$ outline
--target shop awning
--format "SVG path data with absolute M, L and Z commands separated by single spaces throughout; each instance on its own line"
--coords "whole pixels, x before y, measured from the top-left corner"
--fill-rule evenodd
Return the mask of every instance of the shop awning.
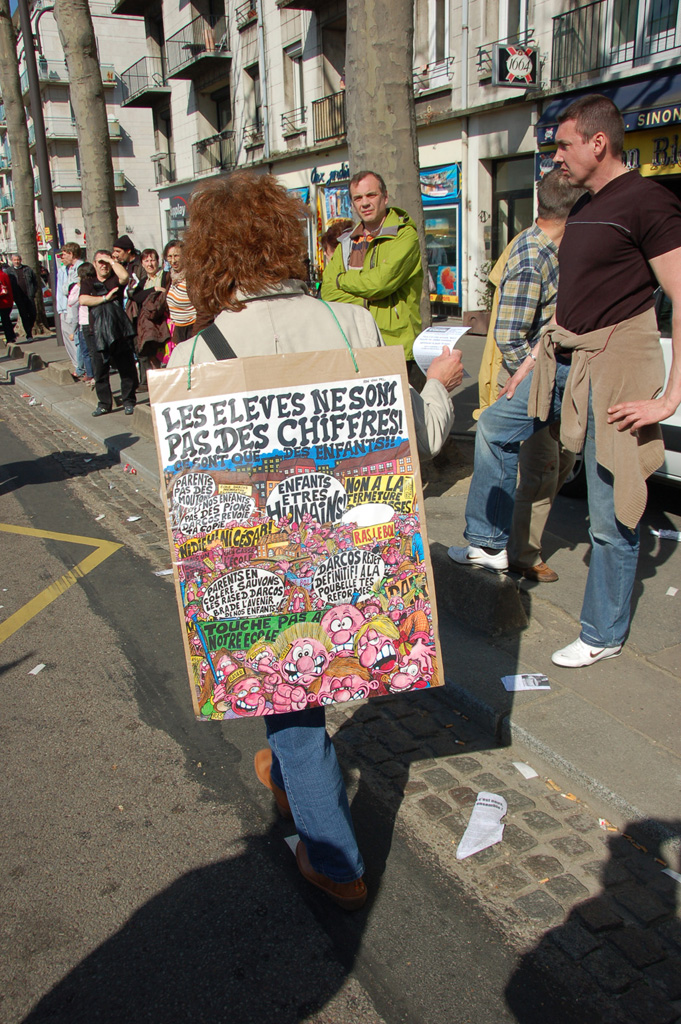
M 627 131 L 639 129 L 644 126 L 640 121 L 640 114 L 652 113 L 674 106 L 681 108 L 681 72 L 670 72 L 653 77 L 648 76 L 644 79 L 599 85 L 562 95 L 547 104 L 537 123 L 537 135 L 539 145 L 550 142 L 553 136 L 552 132 L 545 130 L 556 127 L 558 116 L 575 100 L 590 93 L 597 93 L 608 96 L 615 103 L 622 113 Z

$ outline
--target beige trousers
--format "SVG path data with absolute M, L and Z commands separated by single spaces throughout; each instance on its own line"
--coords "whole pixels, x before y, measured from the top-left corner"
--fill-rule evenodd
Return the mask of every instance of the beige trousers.
M 518 479 L 512 526 L 507 549 L 509 564 L 523 568 L 530 568 L 542 561 L 541 546 L 542 535 L 555 497 L 572 469 L 576 455 L 563 447 L 553 434 L 559 432 L 559 423 L 542 428 L 521 444 L 519 456 Z

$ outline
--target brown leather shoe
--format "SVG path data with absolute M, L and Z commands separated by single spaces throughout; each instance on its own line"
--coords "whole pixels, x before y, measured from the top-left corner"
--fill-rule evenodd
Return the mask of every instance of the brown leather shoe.
M 259 781 L 273 793 L 278 810 L 282 817 L 288 820 L 294 820 L 288 799 L 285 791 L 276 785 L 271 778 L 271 773 L 272 753 L 269 747 L 257 752 L 254 759 L 254 766 L 256 775 Z
M 315 871 L 311 866 L 305 846 L 301 839 L 296 846 L 296 861 L 301 874 L 313 885 L 325 892 L 331 899 L 344 909 L 349 911 L 358 910 L 365 904 L 367 897 L 367 888 L 362 878 L 345 883 L 338 883 Z
M 542 561 L 531 567 L 524 567 L 509 565 L 509 571 L 517 573 L 529 580 L 541 583 L 556 582 L 559 578 L 558 574 L 553 570 L 544 562 Z

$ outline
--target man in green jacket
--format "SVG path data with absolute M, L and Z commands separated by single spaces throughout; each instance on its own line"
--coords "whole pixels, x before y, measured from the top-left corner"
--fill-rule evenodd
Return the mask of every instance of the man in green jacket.
M 420 306 L 423 276 L 423 270 L 417 230 L 413 221 L 403 210 L 388 206 L 388 195 L 384 179 L 376 172 L 363 170 L 354 175 L 349 184 L 351 200 L 361 222 L 352 230 L 341 235 L 335 252 L 324 272 L 321 295 L 324 300 L 362 305 L 369 310 L 374 318 L 386 345 L 403 345 L 407 361 L 411 360 L 414 340 L 421 330 Z

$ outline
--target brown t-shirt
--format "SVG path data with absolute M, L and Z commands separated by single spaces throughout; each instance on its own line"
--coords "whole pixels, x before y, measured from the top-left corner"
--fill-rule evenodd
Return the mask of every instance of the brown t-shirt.
M 577 202 L 568 216 L 565 233 L 559 249 L 560 272 L 556 316 L 558 325 L 578 334 L 582 334 L 619 323 L 654 306 L 653 293 L 658 284 L 647 261 L 681 246 L 681 204 L 668 189 L 634 172 L 628 172 L 611 181 L 594 195 L 587 194 Z

